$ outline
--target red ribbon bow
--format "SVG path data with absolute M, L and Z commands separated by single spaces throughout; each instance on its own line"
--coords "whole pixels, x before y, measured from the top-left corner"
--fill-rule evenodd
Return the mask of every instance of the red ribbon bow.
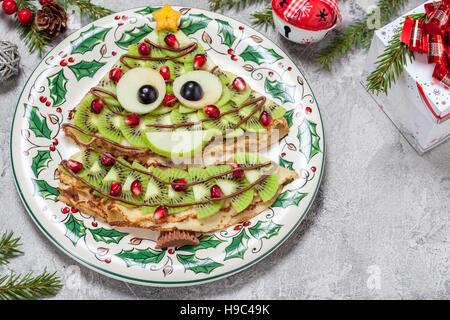
M 445 85 L 450 86 L 449 50 L 450 41 L 449 37 L 450 27 L 450 0 L 445 0 L 437 2 L 429 3 L 424 5 L 426 13 L 428 17 L 428 23 L 406 17 L 400 39 L 404 43 L 408 46 L 409 50 L 420 53 L 427 53 L 428 63 L 432 63 L 436 64 L 433 74 L 433 78 Z

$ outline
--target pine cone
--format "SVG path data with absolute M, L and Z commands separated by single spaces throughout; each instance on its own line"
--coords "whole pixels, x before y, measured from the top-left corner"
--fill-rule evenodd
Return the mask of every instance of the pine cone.
M 45 32 L 50 38 L 56 37 L 67 29 L 67 15 L 63 7 L 56 3 L 53 2 L 42 5 L 42 9 L 37 11 L 35 17 L 35 22 L 38 29 Z

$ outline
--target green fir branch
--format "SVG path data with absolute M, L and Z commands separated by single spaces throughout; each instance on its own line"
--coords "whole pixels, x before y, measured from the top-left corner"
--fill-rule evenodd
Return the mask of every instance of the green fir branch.
M 268 27 L 272 25 L 273 28 L 274 24 L 272 12 L 272 7 L 268 7 L 260 11 L 254 12 L 256 13 L 251 14 L 252 24 L 254 26 L 259 26 L 263 25 L 265 27 L 265 31 L 267 31 Z
M 29 300 L 52 296 L 56 295 L 58 291 L 62 288 L 61 279 L 55 273 L 49 273 L 45 270 L 40 274 L 34 277 L 32 271 L 24 275 L 20 274 L 15 274 L 13 271 L 9 276 L 7 275 L 0 278 L 0 300 L 14 300 L 27 299 Z
M 100 18 L 114 13 L 114 11 L 92 3 L 90 0 L 57 0 L 67 11 L 69 5 L 76 7 L 78 7 L 82 16 L 88 16 L 92 20 L 96 20 Z
M 248 5 L 254 4 L 258 4 L 266 1 L 264 0 L 208 0 L 208 1 L 210 5 L 210 9 L 214 11 L 221 9 L 225 6 L 229 7 L 228 8 L 228 9 L 235 8 L 243 8 L 247 6 Z
M 8 263 L 8 259 L 13 257 L 18 254 L 22 254 L 23 252 L 17 249 L 21 244 L 20 242 L 19 244 L 20 237 L 13 238 L 13 232 L 11 231 L 9 232 L 5 232 L 0 239 L 0 265 L 4 265 Z
M 374 10 L 366 15 L 362 20 L 353 23 L 339 31 L 337 36 L 325 47 L 318 51 L 316 55 L 315 63 L 322 67 L 326 66 L 330 69 L 332 63 L 343 55 L 358 48 L 368 49 L 374 34 L 375 29 L 368 22 L 376 19 L 377 11 Z M 379 20 L 381 25 L 385 24 L 403 8 L 407 1 L 408 0 L 378 0 L 377 7 L 380 13 Z
M 385 95 L 402 73 L 409 60 L 411 63 L 414 59 L 414 55 L 405 43 L 401 42 L 400 39 L 402 28 L 399 28 L 396 33 L 391 39 L 382 54 L 377 59 L 375 63 L 376 67 L 374 71 L 367 77 L 366 82 L 367 90 L 373 93 L 385 92 Z M 426 22 L 428 18 L 425 13 L 409 15 L 410 19 L 417 19 Z

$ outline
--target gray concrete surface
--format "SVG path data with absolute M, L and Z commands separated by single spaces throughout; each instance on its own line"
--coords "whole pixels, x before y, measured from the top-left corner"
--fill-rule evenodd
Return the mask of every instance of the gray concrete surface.
M 337 62 L 331 71 L 321 70 L 312 63 L 313 53 L 328 40 L 313 46 L 301 46 L 286 42 L 272 29 L 264 33 L 287 52 L 297 63 L 306 76 L 317 98 L 324 120 L 327 143 L 326 169 L 318 197 L 303 223 L 283 245 L 261 262 L 231 277 L 207 284 L 181 288 L 153 288 L 129 284 L 108 278 L 82 266 L 58 250 L 38 229 L 25 211 L 15 188 L 11 169 L 9 150 L 10 127 L 17 99 L 27 78 L 40 60 L 36 54 L 30 55 L 19 39 L 12 22 L 4 14 L 0 14 L 1 37 L 19 45 L 22 58 L 22 69 L 19 77 L 0 85 L 0 148 L 0 231 L 12 230 L 21 237 L 25 254 L 12 260 L 10 264 L 0 267 L 0 275 L 13 270 L 17 272 L 41 271 L 46 265 L 49 271 L 57 271 L 65 284 L 56 299 L 181 299 L 186 298 L 207 299 L 447 299 L 450 295 L 450 143 L 447 142 L 423 156 L 417 154 L 370 98 L 360 84 L 360 76 L 365 59 L 365 52 L 357 51 Z M 362 16 L 365 10 L 376 1 L 348 0 L 340 4 L 345 23 Z M 129 1 L 123 6 L 124 1 L 112 0 L 95 1 L 116 10 L 161 3 L 166 1 Z M 225 10 L 225 14 L 250 24 L 249 14 L 263 5 L 256 5 L 243 10 Z M 190 6 L 193 2 L 188 0 L 171 1 L 175 5 Z M 195 2 L 196 7 L 208 8 L 207 0 L 200 0 Z M 404 12 L 418 5 L 421 1 L 410 1 Z

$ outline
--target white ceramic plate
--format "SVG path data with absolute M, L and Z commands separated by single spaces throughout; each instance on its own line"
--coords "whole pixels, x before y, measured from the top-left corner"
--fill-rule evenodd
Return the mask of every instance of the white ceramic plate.
M 86 26 L 69 36 L 52 50 L 36 68 L 26 83 L 17 105 L 11 130 L 11 155 L 15 179 L 19 193 L 32 219 L 53 243 L 71 257 L 90 268 L 113 278 L 144 285 L 163 286 L 177 286 L 197 284 L 225 277 L 244 269 L 265 257 L 280 245 L 297 227 L 307 212 L 318 190 L 323 170 L 325 148 L 323 124 L 316 100 L 306 80 L 290 58 L 272 42 L 250 27 L 223 15 L 193 8 L 175 8 L 182 12 L 180 27 L 188 36 L 201 42 L 207 52 L 220 67 L 240 75 L 256 90 L 284 105 L 288 111 L 285 116 L 290 126 L 290 134 L 271 150 L 271 158 L 281 165 L 297 171 L 301 177 L 287 185 L 272 207 L 251 220 L 212 234 L 202 236 L 199 246 L 158 250 L 154 248 L 158 232 L 131 228 L 112 227 L 56 200 L 58 182 L 55 171 L 59 163 L 77 151 L 78 147 L 60 130 L 70 111 L 82 98 L 87 91 L 98 82 L 130 44 L 141 41 L 155 26 L 151 13 L 159 7 L 149 7 L 129 10 L 106 17 Z

